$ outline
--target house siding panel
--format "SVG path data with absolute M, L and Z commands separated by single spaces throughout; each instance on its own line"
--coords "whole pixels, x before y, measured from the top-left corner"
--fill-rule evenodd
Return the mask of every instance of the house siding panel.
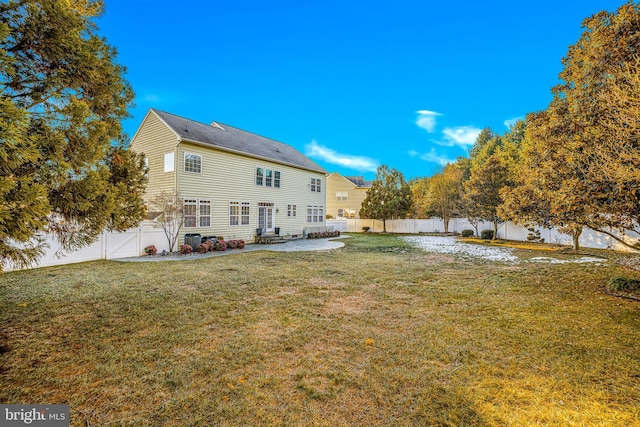
M 337 173 L 332 173 L 327 176 L 327 202 L 327 213 L 335 218 L 338 218 L 338 209 L 355 209 L 355 218 L 360 218 L 359 213 L 362 203 L 366 197 L 366 194 L 369 188 L 363 187 L 357 187 L 354 183 Z M 336 192 L 347 192 L 347 201 L 337 200 Z
M 183 229 L 183 233 L 192 232 L 207 235 L 222 236 L 226 239 L 241 239 L 253 241 L 258 223 L 258 203 L 274 203 L 274 226 L 279 227 L 281 235 L 302 235 L 304 228 L 308 226 L 324 226 L 326 222 L 307 224 L 306 205 L 325 206 L 326 196 L 325 174 L 308 171 L 273 162 L 241 155 L 186 142 L 179 144 L 176 162 L 176 169 L 178 173 L 178 189 L 183 198 L 211 200 L 211 227 Z M 242 201 L 250 203 L 250 224 L 246 226 L 229 226 L 229 201 Z M 257 166 L 280 172 L 280 188 L 255 185 L 255 175 Z M 198 154 L 202 156 L 201 173 L 185 172 L 184 167 L 184 153 Z M 311 177 L 322 179 L 322 191 L 318 193 L 309 191 Z M 287 217 L 287 207 L 290 203 L 297 206 L 297 217 Z
M 166 153 L 172 152 L 176 152 L 178 142 L 175 134 L 153 113 L 149 113 L 140 127 L 131 144 L 131 149 L 139 153 L 143 153 L 148 160 L 148 182 L 144 197 L 144 200 L 148 202 L 162 192 L 173 192 L 176 185 L 176 172 L 164 172 L 164 158 Z M 175 160 L 177 164 L 177 158 Z

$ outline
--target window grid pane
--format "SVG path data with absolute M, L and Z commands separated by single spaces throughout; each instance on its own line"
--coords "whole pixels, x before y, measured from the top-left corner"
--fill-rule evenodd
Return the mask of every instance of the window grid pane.
M 274 187 L 276 188 L 280 188 L 280 172 L 278 171 L 274 171 Z
M 191 228 L 196 227 L 196 221 L 197 201 L 192 199 L 186 199 L 184 202 L 184 228 Z
M 200 201 L 199 206 L 199 227 L 209 227 L 211 224 L 211 214 L 210 216 L 211 208 L 211 201 Z
M 229 209 L 229 222 L 230 226 L 239 225 L 239 206 L 238 202 L 230 202 Z
M 185 171 L 188 172 L 201 173 L 201 156 L 195 154 L 185 153 Z
M 241 224 L 244 225 L 249 225 L 250 221 L 250 206 L 249 202 L 242 202 L 241 211 Z
M 264 173 L 263 168 L 258 167 L 257 169 L 256 167 L 256 185 L 263 185 L 263 177 Z

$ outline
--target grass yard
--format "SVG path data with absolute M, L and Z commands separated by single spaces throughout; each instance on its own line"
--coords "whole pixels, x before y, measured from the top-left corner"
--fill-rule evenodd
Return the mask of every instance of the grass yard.
M 0 403 L 68 403 L 73 426 L 245 426 L 249 425 L 388 426 L 492 426 L 496 425 L 621 426 L 640 425 L 640 302 L 614 297 L 602 291 L 609 278 L 620 274 L 640 278 L 640 274 L 612 263 L 602 266 L 587 264 L 496 263 L 421 252 L 393 236 L 353 235 L 340 250 L 311 253 L 250 252 L 193 261 L 149 263 L 97 262 L 0 274 Z M 549 256 L 549 251 L 516 249 L 524 257 Z

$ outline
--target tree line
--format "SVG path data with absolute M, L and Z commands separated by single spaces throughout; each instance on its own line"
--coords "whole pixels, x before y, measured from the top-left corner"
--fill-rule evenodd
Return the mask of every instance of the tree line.
M 409 189 L 409 193 L 395 193 L 396 198 L 406 197 L 403 203 L 393 202 L 394 206 L 403 207 L 386 218 L 421 218 L 435 216 L 443 219 L 446 232 L 449 219 L 458 216 L 469 218 L 472 222 L 481 220 L 493 223 L 495 238 L 499 224 L 505 220 L 528 226 L 557 227 L 572 237 L 573 247 L 577 249 L 580 235 L 584 227 L 601 232 L 632 248 L 640 246 L 622 238 L 616 232 L 640 231 L 640 8 L 635 1 L 627 1 L 614 12 L 600 11 L 582 22 L 583 31 L 577 42 L 571 46 L 562 61 L 564 67 L 559 76 L 559 84 L 551 89 L 553 97 L 546 109 L 528 114 L 502 135 L 488 128 L 482 130 L 467 157 L 460 157 L 431 177 L 414 179 L 407 183 L 401 176 L 395 180 Z M 380 219 L 380 213 L 368 207 L 373 198 L 367 197 L 360 216 Z M 375 183 L 371 193 L 380 194 Z

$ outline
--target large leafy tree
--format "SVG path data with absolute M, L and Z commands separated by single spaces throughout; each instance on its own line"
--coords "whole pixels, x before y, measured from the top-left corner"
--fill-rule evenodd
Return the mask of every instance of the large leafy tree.
M 460 212 L 463 189 L 462 184 L 463 170 L 456 164 L 447 164 L 443 170 L 430 178 L 428 182 L 428 210 L 437 217 L 442 219 L 444 223 L 444 232 L 449 233 L 449 221 Z
M 133 96 L 131 88 L 124 78 L 125 69 L 116 62 L 116 51 L 98 34 L 94 19 L 103 12 L 103 2 L 98 0 L 11 0 L 0 3 L 0 265 L 8 260 L 21 266 L 35 262 L 42 251 L 41 241 L 36 238 L 43 232 L 53 233 L 67 250 L 91 243 L 104 229 L 123 230 L 138 223 L 144 212 L 141 196 L 145 183 L 143 157 L 127 151 L 120 121 L 127 117 Z
M 546 110 L 532 117 L 533 124 L 530 169 L 521 171 L 523 175 L 530 173 L 532 184 L 541 186 L 552 222 L 569 228 L 576 248 L 580 229 L 585 226 L 609 235 L 626 245 L 633 246 L 611 230 L 638 230 L 640 215 L 640 193 L 638 189 L 638 178 L 640 151 L 636 130 L 638 106 L 637 89 L 635 77 L 640 49 L 640 6 L 631 0 L 612 12 L 602 11 L 584 20 L 582 26 L 584 30 L 579 40 L 571 46 L 563 60 L 564 67 L 559 76 L 562 83 L 553 88 L 554 97 Z
M 503 201 L 496 212 L 502 218 L 527 226 L 557 227 L 571 236 L 574 249 L 579 249 L 579 238 L 582 232 L 582 224 L 589 215 L 589 207 L 585 204 L 577 203 L 575 197 L 576 192 L 585 179 L 580 179 L 581 171 L 566 155 L 561 148 L 566 143 L 566 121 L 554 120 L 564 116 L 560 113 L 552 114 L 548 111 L 528 115 L 526 137 L 522 144 L 521 153 L 512 173 L 513 185 L 504 187 L 499 193 Z M 561 106 L 555 103 L 554 108 Z
M 412 206 L 411 190 L 402 173 L 395 169 L 391 169 L 386 165 L 381 165 L 377 170 L 376 178 L 362 203 L 359 215 L 362 218 L 378 219 L 383 221 L 383 231 L 386 232 L 386 219 L 405 218 Z

